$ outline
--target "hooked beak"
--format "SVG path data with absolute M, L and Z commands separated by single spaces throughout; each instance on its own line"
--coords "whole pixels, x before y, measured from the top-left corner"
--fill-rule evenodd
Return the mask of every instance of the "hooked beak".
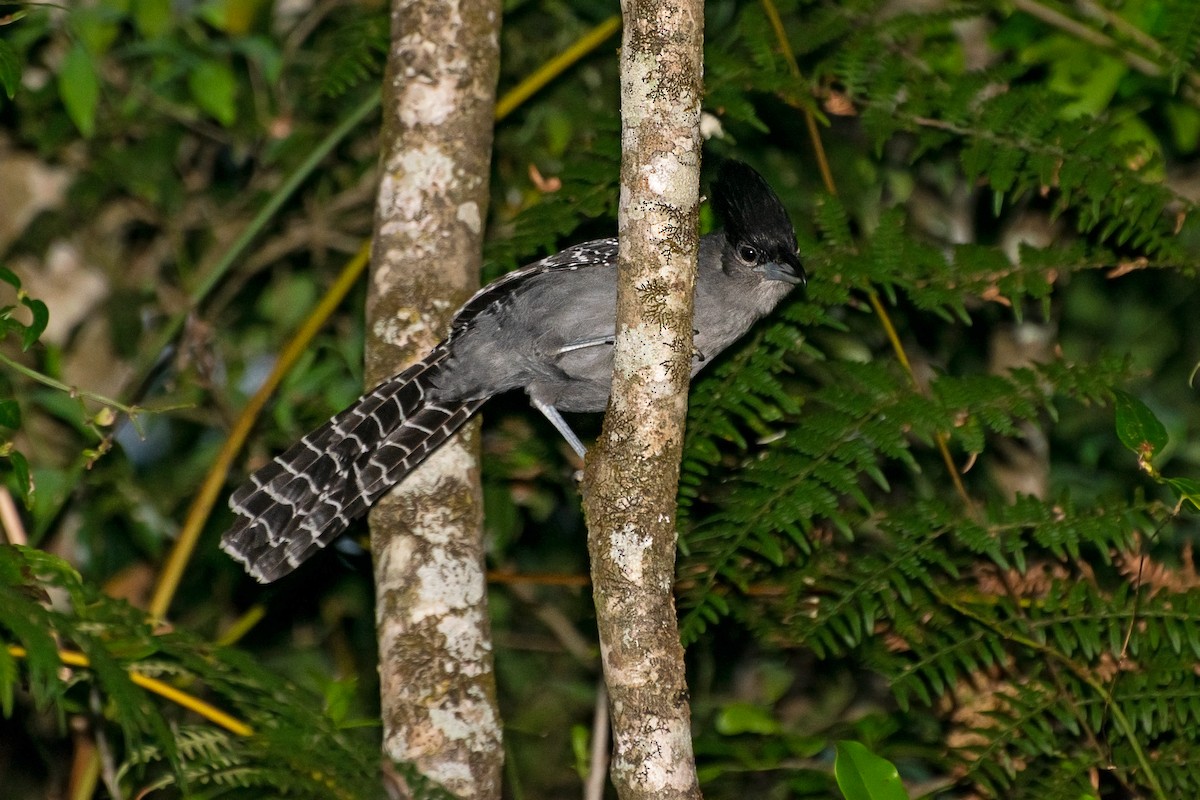
M 766 279 L 779 281 L 794 285 L 806 285 L 807 277 L 797 255 L 793 254 L 778 261 L 771 261 L 756 268 Z

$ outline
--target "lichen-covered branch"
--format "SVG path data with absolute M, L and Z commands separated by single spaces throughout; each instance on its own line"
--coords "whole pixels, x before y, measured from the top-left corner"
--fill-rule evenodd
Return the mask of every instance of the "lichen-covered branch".
M 444 337 L 453 312 L 477 286 L 486 203 L 499 49 L 500 3 L 496 0 L 394 0 L 392 14 L 392 40 L 383 92 L 384 124 L 382 164 L 368 300 L 367 381 L 373 385 L 416 360 Z M 422 773 L 463 798 L 499 798 L 502 755 L 484 577 L 477 456 L 477 425 L 471 425 L 440 449 L 372 511 L 371 524 L 375 565 L 384 751 L 392 760 L 414 763 Z
M 605 676 L 610 693 L 614 742 L 612 777 L 622 799 L 700 797 L 691 743 L 690 712 L 672 591 L 676 543 L 675 508 L 692 351 L 692 314 L 697 252 L 698 173 L 700 158 L 699 114 L 702 89 L 703 3 L 623 0 L 624 30 L 621 58 L 623 149 L 621 180 L 619 281 L 612 393 L 601 436 L 588 460 L 584 496 Z

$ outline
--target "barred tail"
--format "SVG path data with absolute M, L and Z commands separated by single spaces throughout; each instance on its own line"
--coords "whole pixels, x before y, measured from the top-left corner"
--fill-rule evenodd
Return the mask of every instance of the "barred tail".
M 426 397 L 447 351 L 439 346 L 423 361 L 379 385 L 255 473 L 233 493 L 228 504 L 239 517 L 222 538 L 220 546 L 260 582 L 267 583 L 284 576 L 336 538 L 390 488 L 399 482 L 471 417 L 484 400 L 437 404 Z

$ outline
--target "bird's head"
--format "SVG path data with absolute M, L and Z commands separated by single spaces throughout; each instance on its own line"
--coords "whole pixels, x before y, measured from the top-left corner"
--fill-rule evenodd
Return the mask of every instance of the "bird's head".
M 723 253 L 724 267 L 727 272 L 750 270 L 766 280 L 805 285 L 807 277 L 797 253 L 796 237 L 792 223 L 782 203 L 763 177 L 751 167 L 739 161 L 727 160 L 722 164 L 712 188 L 714 210 L 723 221 L 726 240 Z

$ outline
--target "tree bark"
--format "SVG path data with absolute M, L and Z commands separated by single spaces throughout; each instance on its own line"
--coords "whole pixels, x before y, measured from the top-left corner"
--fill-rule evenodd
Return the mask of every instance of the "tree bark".
M 393 0 L 391 43 L 383 90 L 383 148 L 367 306 L 366 381 L 372 386 L 423 356 L 447 333 L 452 314 L 478 285 L 482 236 L 486 214 L 499 50 L 500 3 L 496 0 Z M 373 509 L 370 518 L 375 569 L 384 752 L 394 761 L 415 764 L 420 772 L 462 798 L 499 798 L 503 752 L 496 696 L 481 536 L 482 510 L 478 467 L 477 424 L 471 424 L 439 450 Z
M 692 352 L 693 293 L 698 245 L 699 112 L 702 93 L 703 4 L 699 1 L 623 0 L 624 30 L 621 54 L 622 130 L 619 279 L 612 393 L 600 438 L 587 461 L 585 500 L 595 597 L 605 677 L 609 688 L 614 738 L 612 777 L 621 798 L 695 798 L 700 796 L 692 749 L 688 695 L 672 591 L 676 545 L 676 499 Z

